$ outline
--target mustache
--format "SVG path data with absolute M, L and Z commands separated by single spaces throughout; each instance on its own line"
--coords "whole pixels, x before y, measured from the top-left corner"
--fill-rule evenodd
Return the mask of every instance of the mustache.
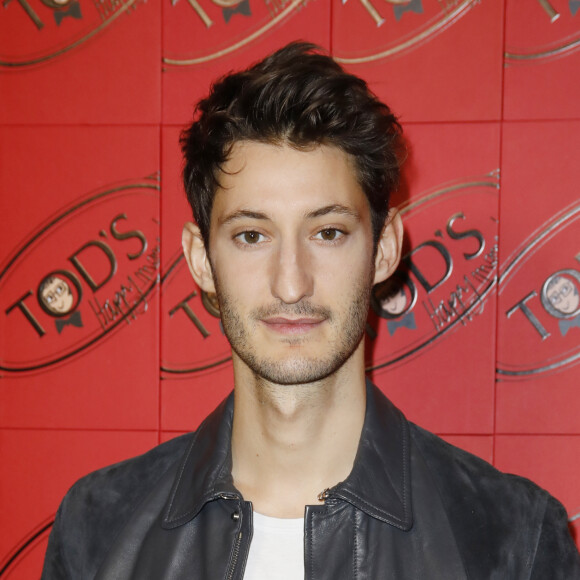
M 306 301 L 293 304 L 289 304 L 281 303 L 260 307 L 254 310 L 252 314 L 254 319 L 261 319 L 275 317 L 282 317 L 287 316 L 296 318 L 303 317 L 308 317 L 328 319 L 332 319 L 332 313 L 330 309 L 320 306 L 316 306 Z

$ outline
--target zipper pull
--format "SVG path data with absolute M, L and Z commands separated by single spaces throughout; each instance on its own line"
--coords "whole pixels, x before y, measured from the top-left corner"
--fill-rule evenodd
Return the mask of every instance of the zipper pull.
M 317 496 L 319 501 L 322 502 L 326 501 L 330 496 L 330 488 L 326 488 L 321 492 Z

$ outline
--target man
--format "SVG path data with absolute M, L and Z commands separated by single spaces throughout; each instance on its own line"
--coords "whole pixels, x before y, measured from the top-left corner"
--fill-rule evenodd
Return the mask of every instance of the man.
M 43 578 L 150 579 L 443 579 L 580 578 L 580 566 L 561 505 L 529 481 L 497 472 L 494 468 L 413 425 L 374 387 L 364 380 L 363 336 L 372 286 L 388 278 L 398 265 L 403 228 L 396 211 L 388 211 L 388 194 L 397 185 L 401 129 L 389 109 L 369 93 L 363 81 L 345 73 L 336 63 L 307 44 L 292 44 L 248 70 L 221 79 L 198 107 L 198 117 L 181 139 L 185 156 L 184 183 L 197 223 L 184 226 L 183 251 L 193 276 L 202 291 L 217 297 L 225 332 L 232 346 L 235 392 L 191 435 L 168 442 L 145 455 L 91 474 L 76 484 L 61 504 L 47 553 Z

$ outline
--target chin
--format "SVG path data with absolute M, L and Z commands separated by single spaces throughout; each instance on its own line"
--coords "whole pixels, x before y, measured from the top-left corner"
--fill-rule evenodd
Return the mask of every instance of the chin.
M 282 385 L 298 385 L 316 382 L 324 379 L 336 372 L 346 361 L 352 353 L 347 356 L 338 356 L 328 360 L 321 360 L 320 358 L 304 359 L 291 358 L 284 360 L 281 358 L 274 358 L 270 360 L 258 360 L 251 356 L 241 356 L 242 359 L 251 370 L 255 376 L 272 383 Z

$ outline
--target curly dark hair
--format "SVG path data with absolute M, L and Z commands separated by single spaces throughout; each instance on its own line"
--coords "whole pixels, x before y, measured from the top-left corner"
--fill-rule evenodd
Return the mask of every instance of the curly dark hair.
M 192 124 L 182 132 L 180 141 L 185 160 L 183 179 L 187 197 L 207 248 L 209 248 L 209 225 L 215 192 L 219 187 L 219 174 L 235 143 L 244 140 L 275 144 L 287 144 L 298 149 L 305 149 L 320 144 L 335 146 L 351 156 L 357 173 L 357 179 L 369 201 L 375 246 L 380 236 L 388 211 L 389 196 L 399 183 L 401 153 L 403 149 L 401 127 L 389 108 L 370 92 L 365 81 L 345 71 L 317 45 L 295 41 L 246 70 L 224 76 L 213 84 L 209 96 L 198 103 Z

